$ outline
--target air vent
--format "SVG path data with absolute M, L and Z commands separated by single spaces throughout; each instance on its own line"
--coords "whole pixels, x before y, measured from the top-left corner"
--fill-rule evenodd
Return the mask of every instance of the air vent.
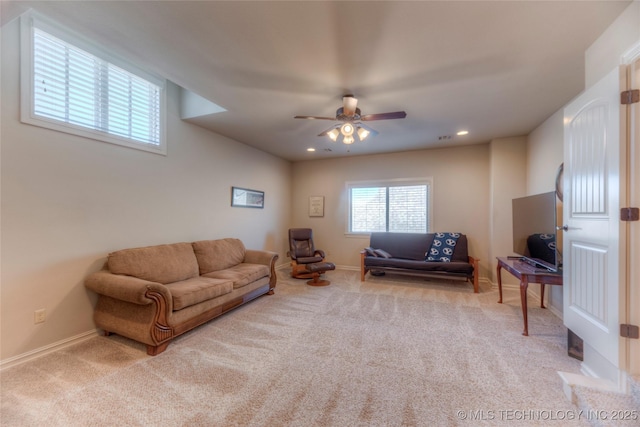
M 333 151 L 329 148 L 325 148 L 324 151 L 325 152 L 331 152 Z
M 443 136 L 439 136 L 438 139 L 440 141 L 447 140 L 451 140 L 452 138 L 453 137 L 449 135 L 445 135 Z

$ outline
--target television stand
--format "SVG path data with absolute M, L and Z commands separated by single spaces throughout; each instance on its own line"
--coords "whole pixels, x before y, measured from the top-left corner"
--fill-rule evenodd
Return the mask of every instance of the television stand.
M 527 299 L 527 289 L 529 283 L 540 283 L 541 287 L 541 308 L 546 308 L 544 305 L 544 293 L 545 285 L 563 285 L 563 277 L 562 272 L 555 272 L 545 269 L 537 268 L 519 259 L 513 259 L 509 257 L 498 257 L 497 274 L 499 293 L 499 303 L 503 303 L 501 272 L 503 268 L 520 280 L 520 288 L 521 302 L 523 314 L 524 328 L 522 335 L 528 336 Z

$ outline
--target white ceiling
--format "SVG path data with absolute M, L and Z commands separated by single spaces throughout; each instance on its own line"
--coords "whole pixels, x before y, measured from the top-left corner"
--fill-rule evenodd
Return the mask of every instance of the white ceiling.
M 584 51 L 628 5 L 629 1 L 439 1 L 405 2 L 386 1 L 322 2 L 221 1 L 29 2 L 2 1 L 2 24 L 31 7 L 83 34 L 128 59 L 223 107 L 227 111 L 191 120 L 197 124 L 251 146 L 292 161 L 317 158 L 378 153 L 488 142 L 492 138 L 526 135 L 584 88 Z M 346 93 L 356 94 L 363 114 L 405 110 L 407 119 L 368 122 L 380 135 L 349 147 L 315 135 L 331 126 L 332 121 L 294 120 L 295 115 L 334 116 Z M 461 138 L 454 134 L 460 129 L 469 129 L 470 135 Z M 452 136 L 452 140 L 438 141 L 444 135 Z M 308 146 L 317 148 L 315 153 L 307 153 Z

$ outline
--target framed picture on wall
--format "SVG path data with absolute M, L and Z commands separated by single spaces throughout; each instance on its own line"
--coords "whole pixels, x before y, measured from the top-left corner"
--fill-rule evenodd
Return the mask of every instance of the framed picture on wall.
M 309 199 L 309 217 L 324 217 L 324 196 L 310 196 Z
M 237 187 L 232 187 L 231 196 L 231 206 L 234 207 L 262 208 L 264 208 L 264 192 L 255 190 L 248 189 Z

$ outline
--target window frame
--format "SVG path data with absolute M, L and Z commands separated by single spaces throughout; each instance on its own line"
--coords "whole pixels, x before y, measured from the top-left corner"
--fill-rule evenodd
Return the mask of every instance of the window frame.
M 427 192 L 427 216 L 426 233 L 431 232 L 428 230 L 433 229 L 433 177 L 423 177 L 421 178 L 401 178 L 381 180 L 353 181 L 346 181 L 345 186 L 347 194 L 347 214 L 345 235 L 352 237 L 369 237 L 372 232 L 357 232 L 351 231 L 352 227 L 351 223 L 352 217 L 352 209 L 351 188 L 385 187 L 404 186 L 419 185 L 425 185 L 428 187 Z
M 167 119 L 167 83 L 166 79 L 140 69 L 128 62 L 116 56 L 76 33 L 31 10 L 20 16 L 20 37 L 21 41 L 20 54 L 20 92 L 21 97 L 20 120 L 23 123 L 83 137 L 91 139 L 163 155 L 167 155 L 167 141 L 166 137 Z M 122 69 L 159 87 L 160 108 L 159 115 L 159 144 L 147 143 L 99 130 L 77 125 L 35 114 L 34 98 L 34 32 L 36 27 L 40 30 L 117 67 Z

